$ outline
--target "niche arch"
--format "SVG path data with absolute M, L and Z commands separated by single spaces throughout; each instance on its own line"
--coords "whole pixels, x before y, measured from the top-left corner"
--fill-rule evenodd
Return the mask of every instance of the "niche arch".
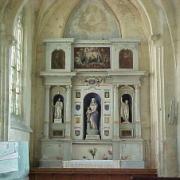
M 97 119 L 97 125 L 98 135 L 101 135 L 100 129 L 101 123 L 101 99 L 100 95 L 96 94 L 98 93 L 90 92 L 92 93 L 89 93 L 84 96 L 83 103 L 83 139 L 87 138 L 86 137 L 87 131 L 87 117 L 86 113 L 90 104 L 92 98 L 95 98 L 96 102 L 98 106 L 97 107 L 98 114 Z

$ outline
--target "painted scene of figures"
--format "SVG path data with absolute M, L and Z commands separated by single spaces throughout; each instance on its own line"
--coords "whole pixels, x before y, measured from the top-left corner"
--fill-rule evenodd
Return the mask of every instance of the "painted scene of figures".
M 110 47 L 75 47 L 74 50 L 74 66 L 75 68 L 84 69 L 106 69 L 110 68 Z

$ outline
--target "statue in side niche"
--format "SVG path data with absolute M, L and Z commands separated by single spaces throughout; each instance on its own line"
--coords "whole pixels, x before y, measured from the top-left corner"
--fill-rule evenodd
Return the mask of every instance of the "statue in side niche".
M 58 122 L 62 123 L 62 117 L 63 107 L 63 103 L 60 98 L 59 98 L 55 104 L 54 118 L 54 122 Z
M 121 113 L 121 117 L 125 123 L 129 123 L 129 103 L 127 99 L 126 99 L 124 103 L 121 97 L 121 107 L 120 111 Z

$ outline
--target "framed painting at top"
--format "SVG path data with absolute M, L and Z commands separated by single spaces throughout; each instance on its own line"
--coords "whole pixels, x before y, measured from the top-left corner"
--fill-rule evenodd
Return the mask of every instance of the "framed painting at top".
M 74 50 L 74 68 L 79 69 L 109 69 L 110 67 L 110 47 L 75 47 Z

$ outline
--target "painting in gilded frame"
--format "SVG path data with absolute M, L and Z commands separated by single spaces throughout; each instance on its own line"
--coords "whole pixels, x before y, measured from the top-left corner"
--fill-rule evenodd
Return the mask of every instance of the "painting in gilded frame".
M 119 53 L 119 68 L 132 69 L 133 69 L 133 54 L 132 50 L 128 49 L 122 49 Z
M 109 69 L 110 67 L 110 47 L 75 47 L 74 50 L 74 68 L 79 69 Z

